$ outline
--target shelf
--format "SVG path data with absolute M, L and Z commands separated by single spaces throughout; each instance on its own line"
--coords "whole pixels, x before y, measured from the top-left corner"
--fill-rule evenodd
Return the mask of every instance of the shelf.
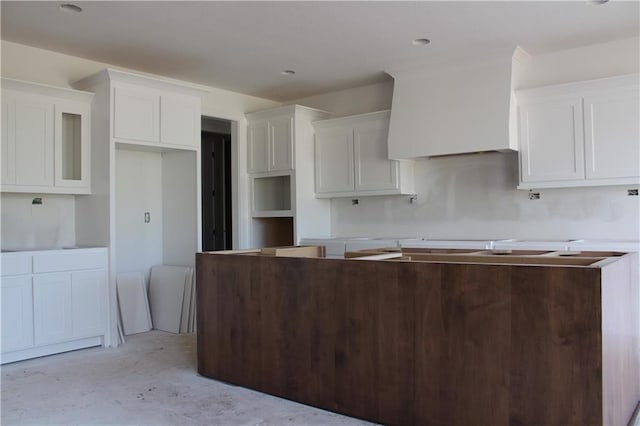
M 252 217 L 257 218 L 283 217 L 294 217 L 294 214 L 292 210 L 261 210 L 252 212 Z
M 283 211 L 291 212 L 291 179 L 290 175 L 280 175 L 282 176 L 260 177 L 252 178 L 253 186 L 253 211 L 258 212 Z M 288 216 L 292 214 L 284 214 Z

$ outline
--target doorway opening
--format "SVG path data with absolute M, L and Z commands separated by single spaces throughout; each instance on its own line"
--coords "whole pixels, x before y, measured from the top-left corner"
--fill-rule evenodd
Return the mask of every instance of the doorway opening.
M 231 249 L 233 244 L 232 219 L 232 164 L 231 125 L 230 121 L 202 116 L 201 129 L 202 218 L 202 251 L 208 251 L 227 250 Z

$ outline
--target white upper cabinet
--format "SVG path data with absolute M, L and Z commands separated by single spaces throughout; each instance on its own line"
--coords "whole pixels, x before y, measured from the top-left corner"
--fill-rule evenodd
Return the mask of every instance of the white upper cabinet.
M 248 126 L 248 163 L 247 168 L 249 173 L 265 172 L 269 170 L 269 125 L 268 121 L 260 121 L 262 122 L 253 123 Z
M 364 122 L 354 127 L 354 153 L 355 191 L 362 191 L 393 190 L 398 189 L 398 161 L 389 161 L 387 154 L 388 120 L 381 119 Z
M 271 145 L 269 167 L 270 171 L 278 171 L 291 170 L 294 168 L 293 155 L 293 117 L 281 117 L 269 120 Z
M 128 85 L 116 84 L 114 88 L 114 109 L 113 114 L 114 138 L 119 141 L 125 141 L 141 142 L 161 146 L 165 145 L 195 149 L 198 145 L 200 134 L 200 97 L 177 94 L 173 92 Z
M 9 184 L 11 185 L 15 184 L 15 124 L 15 98 L 3 90 L 1 102 L 1 151 L 1 181 L 3 185 Z
M 159 142 L 160 95 L 157 91 L 149 90 L 142 88 L 124 85 L 119 87 L 114 87 L 114 117 L 113 124 L 114 138 L 152 142 Z
M 591 179 L 624 178 L 640 176 L 640 90 L 630 88 L 585 96 L 584 102 L 586 178 Z
M 535 102 L 521 104 L 519 112 L 522 174 L 522 182 L 542 182 L 566 179 L 579 179 L 584 177 L 583 123 L 581 99 L 574 96 L 569 96 Z
M 54 155 L 55 187 L 90 188 L 90 146 L 85 141 L 90 141 L 90 118 L 91 104 L 68 101 L 56 103 L 55 108 L 55 121 L 54 126 L 55 130 L 54 145 L 55 151 Z
M 190 147 L 197 147 L 200 137 L 200 99 L 193 96 L 185 96 L 174 94 L 162 94 L 160 100 L 160 143 L 165 144 L 176 145 Z
M 349 126 L 327 127 L 320 126 L 315 127 L 315 169 L 316 193 L 335 193 L 342 192 L 349 193 L 354 191 L 354 148 L 353 141 L 354 139 L 353 128 Z
M 93 90 L 101 94 L 110 95 L 110 115 L 111 137 L 117 144 L 134 145 L 157 150 L 187 150 L 196 151 L 200 147 L 201 96 L 206 92 L 201 87 L 187 83 L 148 77 L 111 69 L 107 69 L 74 83 L 74 86 L 86 90 Z
M 293 113 L 286 111 L 281 114 L 265 119 L 252 120 L 249 115 L 248 136 L 248 173 L 262 173 L 267 172 L 293 170 L 294 166 L 293 117 Z
M 15 184 L 29 186 L 53 186 L 53 179 L 54 127 L 53 123 L 54 103 L 48 99 L 38 96 L 24 95 L 16 98 L 14 127 L 15 135 Z
M 2 79 L 2 192 L 90 194 L 90 127 L 91 101 L 93 94 L 71 90 L 12 80 Z
M 413 173 L 413 161 L 388 160 L 387 141 L 389 125 L 389 111 L 379 112 L 319 121 L 314 122 L 316 139 L 315 154 L 316 197 L 323 198 L 350 196 L 414 194 Z
M 520 151 L 520 189 L 562 187 L 636 184 L 640 182 L 640 106 L 640 88 L 638 74 L 530 89 L 517 92 Z

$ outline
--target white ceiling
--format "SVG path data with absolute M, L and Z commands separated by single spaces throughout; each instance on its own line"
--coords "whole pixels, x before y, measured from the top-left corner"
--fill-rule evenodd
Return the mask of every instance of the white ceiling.
M 284 2 L 262 1 L 257 2 L 123 1 L 80 1 L 74 3 L 84 8 L 80 14 L 60 11 L 58 1 L 3 1 L 1 5 L 1 39 L 129 68 L 280 101 L 295 99 L 319 93 L 382 81 L 391 78 L 382 71 L 416 61 L 424 62 L 444 57 L 475 55 L 518 44 L 532 55 L 630 37 L 639 36 L 640 2 L 615 0 L 598 6 L 581 1 L 520 2 L 512 1 L 484 2 L 408 2 L 400 1 Z M 413 46 L 411 40 L 420 37 L 431 38 L 431 45 L 420 47 Z M 279 73 L 286 69 L 296 70 L 295 76 L 284 76 Z

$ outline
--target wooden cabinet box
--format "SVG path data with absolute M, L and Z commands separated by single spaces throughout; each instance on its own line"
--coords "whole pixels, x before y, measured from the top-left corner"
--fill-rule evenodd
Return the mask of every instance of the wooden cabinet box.
M 198 372 L 205 376 L 383 424 L 398 425 L 576 425 L 627 425 L 640 398 L 640 310 L 637 254 L 609 253 L 513 253 L 509 255 L 488 252 L 430 253 L 428 249 L 405 249 L 381 255 L 401 260 L 380 260 L 381 253 L 371 252 L 369 259 L 327 259 L 267 256 L 256 251 L 198 253 L 196 266 L 197 288 Z

